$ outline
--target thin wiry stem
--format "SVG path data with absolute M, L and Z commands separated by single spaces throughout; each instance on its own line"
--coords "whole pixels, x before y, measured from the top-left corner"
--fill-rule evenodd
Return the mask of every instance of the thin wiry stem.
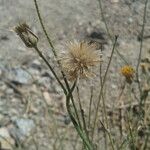
M 43 95 L 43 99 L 46 107 L 45 108 L 45 119 L 47 122 L 47 126 L 49 123 L 47 118 L 50 117 L 52 118 L 54 124 L 54 128 L 55 132 L 53 133 L 52 131 L 54 137 L 55 134 L 56 136 L 56 140 L 59 139 L 60 143 L 60 145 L 64 145 L 62 143 L 62 139 L 59 134 L 57 125 L 56 120 L 56 118 L 54 117 L 51 109 L 48 105 Z M 49 132 L 50 134 L 50 129 L 48 125 Z M 50 116 L 47 116 L 47 112 L 48 114 Z
M 102 64 L 100 64 L 100 71 L 99 69 L 100 73 L 100 84 L 102 87 L 103 82 L 102 75 Z M 108 144 L 107 139 L 107 134 L 106 130 L 104 130 L 104 134 L 105 146 L 105 150 L 107 150 L 107 142 Z M 103 113 L 104 115 L 104 110 L 102 110 L 102 119 L 104 123 L 105 121 L 105 119 Z M 105 101 L 104 96 L 102 91 L 102 97 L 103 101 Z
M 101 86 L 99 97 L 96 107 L 96 113 L 94 119 L 94 123 L 92 124 L 94 124 L 93 128 L 93 132 L 92 132 L 94 136 L 94 133 L 97 122 L 98 112 L 101 98 L 102 96 L 103 90 L 106 80 L 109 68 L 110 68 L 110 66 L 114 52 L 117 40 L 118 37 L 116 35 L 115 40 L 111 54 L 110 59 L 108 63 L 106 71 L 104 76 L 102 85 Z M 104 99 L 102 99 L 103 107 L 104 111 L 104 115 L 106 123 L 107 128 L 108 127 L 108 123 L 107 116 L 106 107 Z M 112 149 L 114 150 L 114 146 L 113 142 L 111 138 L 111 137 L 110 133 L 109 136 L 111 143 Z
M 149 136 L 149 134 L 147 134 L 146 137 L 143 147 L 143 149 L 141 150 L 146 150 L 148 146 Z
M 129 115 L 127 111 L 127 121 L 128 125 L 129 133 L 131 140 L 132 146 L 131 144 L 132 148 L 130 149 L 136 150 L 135 142 L 132 129 L 131 126 L 130 122 L 129 118 L 130 120 Z
M 79 88 L 80 87 L 76 86 L 77 93 L 79 105 L 80 112 L 82 120 L 83 126 L 82 130 L 84 131 L 88 140 L 90 141 L 88 134 L 87 127 L 84 114 L 84 110 L 83 110 L 80 97 Z M 87 146 L 86 148 L 84 144 L 83 143 L 82 150 L 87 149 Z
M 37 2 L 37 0 L 34 0 L 35 5 L 37 14 L 41 25 L 43 30 L 43 32 L 44 32 L 49 44 L 52 49 L 54 55 L 57 56 L 57 54 L 55 50 L 51 40 L 48 34 L 44 25 L 43 20 L 41 16 Z
M 91 88 L 91 94 L 90 98 L 89 109 L 88 122 L 88 128 L 90 128 L 91 116 L 92 111 L 92 107 L 93 95 L 93 85 Z
M 6 142 L 7 145 L 8 143 L 9 147 L 10 145 L 12 149 L 15 150 L 16 148 L 7 138 L 1 135 L 0 134 L 0 138 Z M 18 145 L 19 143 L 19 148 L 22 149 L 20 146 L 20 143 L 17 141 L 16 141 Z M 1 149 L 2 147 L 1 146 L 1 142 L 0 144 L 0 148 L 1 150 L 2 150 L 4 149 Z
M 54 70 L 50 64 L 42 53 L 38 48 L 37 46 L 34 46 L 34 48 L 38 54 L 44 61 L 49 68 L 51 72 L 52 72 L 56 79 L 59 84 L 63 90 L 66 95 L 67 93 L 67 92 L 64 86 L 61 82 Z
M 32 134 L 32 139 L 35 146 L 35 149 L 38 150 L 39 150 L 39 146 L 34 136 Z
M 138 60 L 136 68 L 136 76 L 138 84 L 140 95 L 141 97 L 142 91 L 139 79 L 139 66 L 141 62 L 141 58 L 143 45 L 143 39 L 145 26 L 146 20 L 146 12 L 147 8 L 148 0 L 145 0 L 145 4 L 143 18 L 143 23 L 141 33 L 141 37 L 140 48 Z
M 76 86 L 76 81 L 75 81 L 71 89 L 70 88 L 70 93 L 67 95 L 66 100 L 66 104 L 67 110 L 69 114 L 71 120 L 76 130 L 83 141 L 83 142 L 87 148 L 89 150 L 94 150 L 92 143 L 89 141 L 86 135 L 83 131 L 79 126 L 72 114 L 70 104 L 70 98 L 72 94 L 72 93 L 74 90 Z
M 112 145 L 113 143 L 113 141 L 112 140 L 110 130 L 109 132 L 108 127 L 107 129 L 101 120 L 100 121 L 100 122 L 102 126 L 105 130 L 105 131 L 108 135 L 110 139 L 111 143 Z M 111 148 L 114 150 L 114 146 Z M 106 148 L 107 148 L 107 147 L 106 146 Z
M 44 33 L 47 39 L 49 44 L 52 49 L 53 55 L 54 53 L 55 58 L 57 58 L 57 54 L 54 47 L 52 42 L 48 34 L 44 25 L 43 20 L 41 16 L 37 1 L 38 0 L 34 0 L 36 11 L 41 25 Z M 63 77 L 64 81 L 66 85 L 66 87 L 68 91 L 68 93 L 70 89 L 69 84 L 64 73 L 62 69 L 61 69 L 61 73 Z M 72 101 L 76 116 L 79 123 L 80 125 L 80 121 L 78 116 L 77 109 L 74 102 L 73 96 L 71 96 L 71 101 Z M 60 68 L 61 68 L 61 66 L 59 61 L 57 61 L 58 64 Z
M 84 129 L 87 136 L 88 138 L 88 133 L 86 124 L 85 120 L 84 111 L 82 107 L 80 96 L 79 89 L 78 85 L 76 88 L 77 89 L 77 93 L 79 102 L 79 106 L 81 114 L 83 125 L 83 129 Z
M 71 101 L 73 105 L 73 109 L 74 107 L 76 117 L 80 128 L 82 129 L 82 127 L 79 116 L 78 111 L 75 104 L 74 98 L 72 94 L 72 92 L 70 96 L 71 100 Z M 70 86 L 69 88 L 69 92 L 71 92 Z
M 101 13 L 102 20 L 104 21 L 105 27 L 108 35 L 112 43 L 113 43 L 113 38 L 110 33 L 106 20 L 103 12 L 102 4 L 101 0 L 98 0 L 99 4 L 99 6 Z M 122 54 L 116 49 L 115 49 L 118 55 L 125 63 L 125 64 L 129 64 L 128 63 Z
M 37 52 L 41 58 L 42 58 L 49 68 L 53 74 L 60 85 L 63 90 L 65 95 L 67 95 L 67 93 L 69 92 L 70 94 L 70 90 L 71 90 L 67 81 L 67 86 L 68 92 L 66 91 L 65 87 L 64 86 L 59 79 L 57 75 L 50 64 L 42 53 L 38 48 L 36 45 L 35 47 L 34 47 Z M 74 99 L 72 95 L 72 92 L 71 94 L 71 98 L 74 110 L 75 110 L 75 112 L 78 122 L 80 126 L 81 128 L 81 126 L 78 114 L 77 109 L 75 105 Z
M 63 90 L 65 95 L 67 95 L 67 92 L 64 86 L 59 79 L 57 75 L 50 64 L 49 63 L 45 57 L 42 53 L 38 48 L 36 45 L 35 47 L 34 47 L 37 52 L 41 58 L 42 58 L 49 68 L 53 74 L 60 85 Z M 71 99 L 73 104 L 73 108 L 74 107 L 77 118 L 78 121 L 80 126 L 81 126 L 80 123 L 79 117 L 77 111 L 75 104 L 74 99 L 72 95 L 72 92 L 71 94 Z M 67 83 L 68 92 L 70 93 L 70 88 L 68 82 Z
M 72 95 L 70 95 L 71 99 L 71 103 L 72 102 L 75 113 L 77 120 L 78 123 L 80 128 L 82 127 L 81 124 L 80 119 L 78 113 L 78 111 L 75 104 L 74 98 L 72 94 L 73 93 L 70 93 L 71 91 L 68 81 L 66 78 L 66 77 L 63 71 L 61 71 L 61 72 L 63 76 L 64 81 L 66 85 L 68 92 Z

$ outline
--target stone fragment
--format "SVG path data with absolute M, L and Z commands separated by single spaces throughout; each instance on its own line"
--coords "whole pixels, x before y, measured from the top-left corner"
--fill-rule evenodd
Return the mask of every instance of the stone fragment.
M 13 148 L 12 147 L 15 143 L 13 139 L 13 137 L 12 139 L 9 133 L 9 132 L 6 127 L 2 127 L 1 129 L 0 127 L 0 142 L 1 146 L 0 149 L 9 150 L 13 150 Z
M 30 83 L 32 78 L 30 74 L 28 72 L 21 68 L 15 68 L 11 69 L 8 73 L 8 79 L 14 82 L 21 84 L 29 84 Z
M 43 94 L 44 97 L 46 102 L 48 105 L 52 105 L 52 99 L 50 95 L 47 91 L 44 91 Z
M 33 129 L 35 128 L 35 124 L 34 124 L 33 120 L 29 119 L 19 118 L 20 119 L 16 119 L 14 122 L 14 125 L 12 126 L 10 126 L 9 131 L 13 138 L 18 142 L 22 142 L 28 137 L 32 134 Z

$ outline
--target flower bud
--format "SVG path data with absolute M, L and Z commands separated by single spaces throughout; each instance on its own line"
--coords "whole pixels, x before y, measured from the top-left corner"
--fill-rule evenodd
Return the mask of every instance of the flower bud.
M 18 24 L 20 25 L 16 26 L 14 30 L 15 30 L 15 31 L 19 36 L 27 47 L 31 48 L 37 45 L 38 39 L 38 37 L 34 34 L 26 23 L 21 23 L 23 24 Z
M 132 82 L 133 77 L 135 72 L 132 66 L 128 65 L 126 65 L 122 67 L 121 70 L 122 75 L 125 77 L 127 82 L 131 84 Z

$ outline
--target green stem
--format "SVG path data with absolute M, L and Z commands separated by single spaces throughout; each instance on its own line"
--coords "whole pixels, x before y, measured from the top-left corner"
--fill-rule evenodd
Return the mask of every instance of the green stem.
M 92 107 L 93 95 L 93 87 L 91 87 L 91 94 L 90 98 L 89 109 L 88 122 L 88 128 L 90 128 L 91 115 L 92 111 Z
M 136 150 L 135 141 L 134 143 L 135 140 L 134 139 L 133 132 L 131 128 L 130 122 L 129 118 L 130 120 L 129 115 L 127 111 L 127 121 L 129 129 L 129 133 L 131 140 L 132 146 L 131 144 L 132 148 L 130 149 Z
M 71 101 L 73 105 L 74 111 L 75 109 L 75 114 L 80 127 L 81 129 L 82 127 L 78 113 L 75 103 L 74 98 L 71 91 L 70 87 L 67 80 L 65 80 L 65 82 L 67 89 L 70 94 Z M 65 79 L 66 79 L 66 78 L 65 77 Z
M 88 133 L 86 125 L 86 123 L 84 115 L 84 111 L 82 107 L 80 96 L 79 89 L 78 85 L 76 88 L 77 89 L 77 93 L 79 102 L 79 106 L 81 114 L 83 124 L 83 128 L 85 131 L 87 137 L 88 137 Z
M 139 79 L 139 66 L 141 62 L 141 58 L 143 45 L 143 39 L 145 26 L 146 18 L 146 12 L 148 0 L 146 0 L 145 3 L 144 12 L 143 19 L 143 23 L 141 33 L 141 37 L 140 48 L 138 60 L 136 68 L 136 76 L 138 84 L 139 91 L 140 93 L 140 97 L 142 93 L 142 91 Z
M 43 20 L 40 13 L 38 5 L 37 0 L 34 0 L 36 10 L 40 23 L 42 27 L 43 31 L 44 32 L 49 44 L 52 49 L 54 55 L 57 59 L 57 54 L 50 38 L 48 34 L 44 25 Z M 67 80 L 65 75 L 63 71 L 61 70 L 61 73 L 63 77 L 65 83 L 68 90 L 69 93 L 70 88 Z M 77 119 L 80 125 L 80 122 L 77 111 L 74 101 L 73 97 L 71 95 L 71 100 L 73 104 L 74 110 L 75 108 L 75 113 L 77 117 Z M 60 62 L 58 60 L 57 62 L 58 64 L 60 68 L 61 68 Z
M 76 81 L 75 81 L 71 89 L 69 94 L 67 95 L 66 100 L 66 104 L 67 110 L 69 114 L 71 120 L 76 130 L 83 141 L 83 142 L 88 149 L 89 150 L 94 150 L 94 149 L 92 145 L 89 140 L 88 140 L 86 135 L 79 126 L 72 114 L 70 104 L 70 100 L 72 93 L 73 92 L 75 87 L 76 87 Z
M 111 35 L 106 21 L 103 11 L 102 4 L 101 0 L 98 0 L 99 4 L 99 6 L 101 13 L 102 19 L 104 22 L 107 33 L 112 43 L 113 43 L 113 39 Z M 128 63 L 122 54 L 116 49 L 115 49 L 118 55 L 125 63 L 125 64 L 129 64 Z
M 40 23 L 42 27 L 43 31 L 44 32 L 49 44 L 52 49 L 54 55 L 57 57 L 57 55 L 51 40 L 47 32 L 42 19 L 39 9 L 37 2 L 37 0 L 34 0 L 36 10 Z
M 44 61 L 47 65 L 55 77 L 58 82 L 62 88 L 65 94 L 66 96 L 67 94 L 67 92 L 64 86 L 59 79 L 57 75 L 50 64 L 49 63 L 45 57 L 38 48 L 36 45 L 35 47 L 34 47 L 38 54 Z M 69 86 L 68 81 L 67 84 L 68 86 L 67 87 L 70 94 L 71 99 L 73 104 L 73 106 L 75 110 L 76 114 L 78 114 L 77 111 L 74 101 L 71 90 Z M 79 120 L 79 116 L 77 119 Z M 81 126 L 80 124 L 79 128 Z
M 38 48 L 37 46 L 34 46 L 34 48 L 38 54 L 44 61 L 48 67 L 55 77 L 57 81 L 63 90 L 66 95 L 67 93 L 67 92 L 64 86 L 61 82 L 54 70 L 50 64 L 42 53 Z
M 111 60 L 112 62 L 112 57 L 114 53 L 115 48 L 117 40 L 118 37 L 116 35 L 115 40 L 111 54 L 110 59 L 108 63 L 106 71 L 104 77 L 103 82 L 101 86 L 98 102 L 96 108 L 96 113 L 94 118 L 94 122 L 93 133 L 92 131 L 93 135 L 92 138 L 94 136 L 94 132 L 96 127 L 98 114 L 99 107 L 101 98 L 103 94 L 103 90 L 106 80 L 109 68 L 110 68 Z M 104 115 L 106 123 L 107 128 L 108 126 L 108 122 L 107 118 L 106 107 L 104 99 L 102 99 L 103 107 L 104 111 Z M 114 145 L 110 135 L 109 136 L 111 142 L 112 148 L 114 150 Z
M 100 64 L 100 72 L 99 70 L 100 74 L 100 85 L 104 84 L 103 83 L 102 72 L 102 64 Z M 104 134 L 105 146 L 105 150 L 107 150 L 107 142 L 108 144 L 107 139 L 107 134 L 106 130 L 104 130 Z M 105 124 L 105 119 L 103 113 L 104 115 L 104 109 L 102 112 L 102 119 Z M 104 96 L 102 91 L 102 97 L 103 101 L 105 101 Z

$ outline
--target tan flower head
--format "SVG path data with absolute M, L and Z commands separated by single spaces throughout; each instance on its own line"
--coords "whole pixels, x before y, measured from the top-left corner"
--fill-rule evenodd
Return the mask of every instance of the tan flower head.
M 131 83 L 135 72 L 132 66 L 128 65 L 126 65 L 122 67 L 121 70 L 122 75 L 125 76 L 127 82 L 130 83 Z
M 23 32 L 28 32 L 28 29 L 30 29 L 28 25 L 26 23 L 23 23 L 19 24 L 19 25 L 15 27 L 15 31 L 17 34 L 21 34 Z
M 96 50 L 96 45 L 94 44 L 89 44 L 86 42 L 79 42 L 75 41 L 77 42 L 69 43 L 67 46 L 67 52 L 62 55 L 61 62 L 63 70 L 65 71 L 69 78 L 69 80 L 74 80 L 78 78 L 85 78 L 90 77 L 94 75 L 91 71 L 90 68 L 95 66 L 96 65 L 101 61 L 100 58 L 101 55 Z
M 14 30 L 19 36 L 22 40 L 26 46 L 31 48 L 35 46 L 36 45 L 38 41 L 38 37 L 34 34 L 26 23 L 21 23 L 23 24 L 18 24 L 20 25 L 16 26 Z

